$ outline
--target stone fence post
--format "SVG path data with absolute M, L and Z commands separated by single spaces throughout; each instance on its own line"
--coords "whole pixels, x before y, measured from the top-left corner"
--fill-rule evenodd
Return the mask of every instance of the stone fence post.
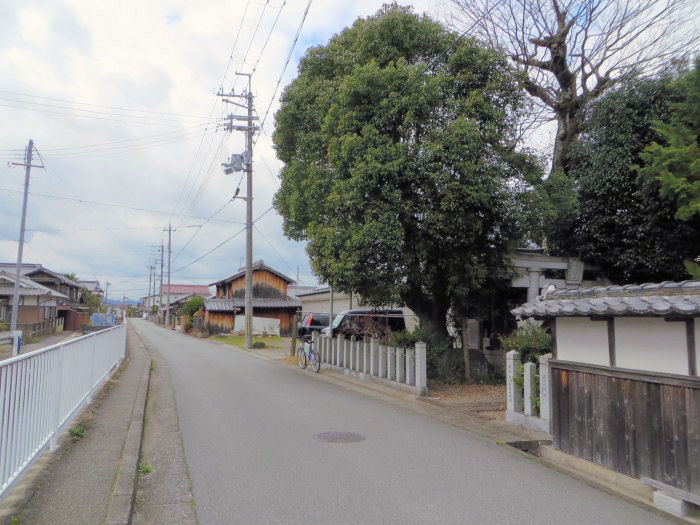
M 540 367 L 539 376 L 539 382 L 540 414 L 540 418 L 549 421 L 551 421 L 550 384 L 550 374 L 549 361 L 552 357 L 552 353 L 541 355 L 539 358 Z
M 523 408 L 523 403 L 522 394 L 519 387 L 514 383 L 514 378 L 521 363 L 521 354 L 514 349 L 506 354 L 506 375 L 507 397 L 507 412 L 521 412 Z
M 425 395 L 427 392 L 427 365 L 426 361 L 427 355 L 427 347 L 425 342 L 420 341 L 415 343 L 415 356 L 416 364 L 415 368 L 416 376 L 416 386 L 420 391 L 420 395 Z
M 537 366 L 535 363 L 529 362 L 524 365 L 523 380 L 524 378 L 524 411 L 525 415 L 531 416 L 535 415 L 536 411 L 534 404 L 534 399 L 537 395 L 535 387 L 536 380 Z

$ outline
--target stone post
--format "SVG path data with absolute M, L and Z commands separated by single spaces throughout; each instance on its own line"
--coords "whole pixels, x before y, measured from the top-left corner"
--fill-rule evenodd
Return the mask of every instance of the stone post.
M 415 350 L 407 347 L 406 352 L 406 357 L 405 361 L 406 365 L 406 383 L 409 385 L 415 385 Z
M 377 368 L 376 366 L 378 350 L 378 345 L 376 340 L 373 336 L 370 340 L 370 375 L 374 377 L 377 373 Z
M 335 366 L 339 366 L 339 337 L 335 337 L 337 338 L 332 339 L 332 351 L 333 365 Z
M 540 418 L 551 422 L 550 383 L 550 377 L 549 360 L 552 356 L 552 353 L 541 355 L 539 358 L 540 367 L 539 374 L 539 387 L 540 409 Z
M 536 380 L 537 364 L 529 362 L 524 365 L 524 370 L 523 374 L 524 378 L 524 411 L 525 415 L 531 416 L 535 415 L 536 411 L 534 404 L 534 399 L 537 395 L 535 386 Z
M 404 358 L 405 348 L 396 347 L 396 381 L 401 383 L 405 383 L 405 367 Z
M 360 367 L 361 360 L 361 356 L 363 353 L 363 343 L 362 341 L 358 341 L 356 342 L 355 363 L 355 369 L 358 373 L 362 371 Z
M 522 394 L 519 387 L 514 382 L 514 378 L 521 363 L 521 354 L 514 349 L 506 354 L 506 375 L 507 397 L 507 412 L 522 412 L 523 404 Z
M 420 391 L 420 395 L 425 395 L 427 392 L 427 375 L 426 352 L 426 343 L 421 341 L 420 341 L 415 344 L 415 354 L 416 386 Z
M 350 338 L 350 347 L 349 356 L 350 360 L 346 368 L 352 370 L 356 368 L 354 368 L 357 351 L 357 345 L 356 336 L 352 335 Z
M 386 366 L 386 360 L 384 352 L 385 352 L 385 345 L 379 345 L 378 360 L 379 364 L 378 369 L 378 377 L 385 378 L 386 376 L 385 370 Z
M 369 342 L 367 338 L 368 337 L 364 337 L 363 342 L 363 361 L 362 370 L 364 374 L 367 374 L 369 369 L 368 366 L 368 362 L 369 356 L 368 358 L 369 350 Z
M 340 342 L 341 340 L 342 350 L 342 361 L 341 365 L 344 369 L 345 368 L 347 367 L 348 357 L 348 340 L 344 337 L 346 336 L 339 336 L 341 337 Z
M 390 380 L 394 379 L 394 370 L 393 372 L 394 364 L 394 360 L 392 359 L 394 348 L 386 345 L 387 372 L 386 379 Z

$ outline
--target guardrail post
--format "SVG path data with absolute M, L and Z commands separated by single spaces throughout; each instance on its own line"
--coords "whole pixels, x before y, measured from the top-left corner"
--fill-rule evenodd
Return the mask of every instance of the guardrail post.
M 419 341 L 415 343 L 415 359 L 416 381 L 416 386 L 420 391 L 421 395 L 424 395 L 427 391 L 427 366 L 426 362 L 427 346 L 425 342 Z
M 515 384 L 514 379 L 519 367 L 521 363 L 521 354 L 515 350 L 513 350 L 506 353 L 506 375 L 507 397 L 507 412 L 521 412 L 523 408 L 523 402 L 522 393 L 519 387 Z

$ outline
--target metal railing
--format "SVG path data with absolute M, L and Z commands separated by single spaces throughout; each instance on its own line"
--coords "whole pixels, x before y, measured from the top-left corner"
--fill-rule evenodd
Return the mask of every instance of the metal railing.
M 52 449 L 62 427 L 92 394 L 125 355 L 126 324 L 122 324 L 74 339 L 30 352 L 0 362 L 0 496 L 21 474 L 34 458 L 49 442 Z

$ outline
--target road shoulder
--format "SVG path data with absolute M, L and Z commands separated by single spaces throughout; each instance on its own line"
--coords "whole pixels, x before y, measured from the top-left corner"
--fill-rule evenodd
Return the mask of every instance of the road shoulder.
M 142 446 L 141 467 L 138 480 L 133 519 L 133 524 L 193 524 L 198 523 L 190 479 L 185 456 L 174 391 L 171 384 L 170 373 L 167 362 L 159 352 L 145 341 L 141 340 L 150 356 L 152 363 Z

